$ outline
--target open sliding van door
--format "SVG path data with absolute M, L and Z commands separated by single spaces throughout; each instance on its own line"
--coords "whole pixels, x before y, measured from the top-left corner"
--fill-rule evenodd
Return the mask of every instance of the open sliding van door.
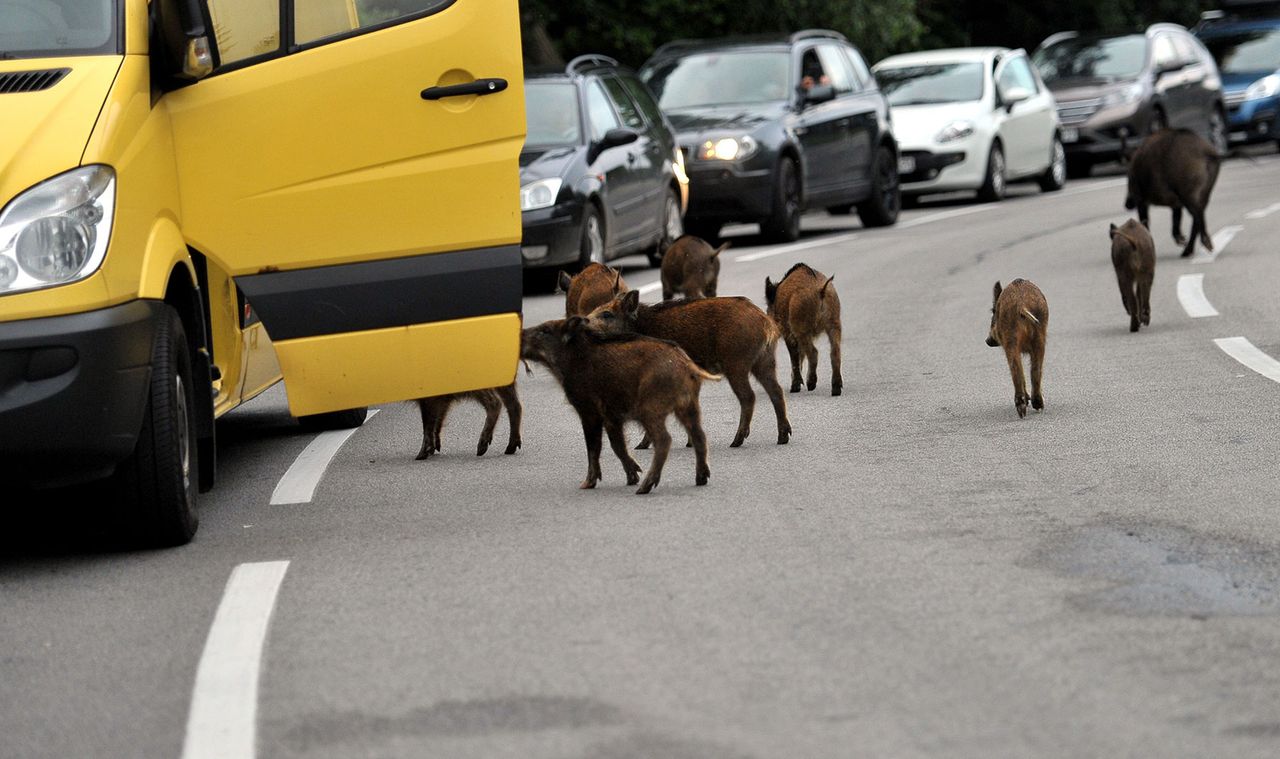
M 374 4 L 378 17 L 361 17 L 364 4 L 342 0 L 200 0 L 215 32 L 218 67 L 211 76 L 167 94 L 162 102 L 171 115 L 182 199 L 182 225 L 190 245 L 230 274 L 257 311 L 277 351 L 293 414 L 303 415 L 511 383 L 517 363 L 522 290 L 518 162 L 525 126 L 518 6 L 516 0 L 409 0 Z

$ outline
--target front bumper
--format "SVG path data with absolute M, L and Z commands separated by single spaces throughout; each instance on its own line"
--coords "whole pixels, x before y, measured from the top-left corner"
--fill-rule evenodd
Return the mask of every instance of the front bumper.
M 74 484 L 108 476 L 135 448 L 149 391 L 153 335 L 163 304 L 157 301 L 137 300 L 118 306 L 79 314 L 0 323 L 0 473 L 11 481 L 37 487 Z
M 1228 138 L 1233 143 L 1250 143 L 1276 139 L 1280 137 L 1277 131 L 1280 127 L 1278 116 L 1280 112 L 1280 98 L 1274 97 L 1264 99 L 1228 102 Z
M 578 262 L 580 256 L 581 242 L 582 204 L 561 204 L 554 207 L 523 212 L 522 217 L 523 232 L 521 245 L 523 266 L 527 268 L 568 265 Z
M 977 146 L 948 147 L 944 149 L 931 149 L 900 146 L 899 175 L 902 192 L 910 194 L 918 194 L 979 188 L 985 180 L 984 156 L 979 155 L 979 150 L 965 149 Z M 915 166 L 911 172 L 902 172 L 904 160 Z
M 772 214 L 774 193 L 772 166 L 756 167 L 756 160 L 749 160 L 745 166 L 725 161 L 693 161 L 686 168 L 690 182 L 688 209 L 686 215 L 686 224 L 702 220 L 725 222 L 757 222 Z

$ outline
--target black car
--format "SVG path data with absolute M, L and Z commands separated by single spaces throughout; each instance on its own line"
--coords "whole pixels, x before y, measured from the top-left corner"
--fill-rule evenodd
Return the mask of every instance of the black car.
M 663 247 L 683 234 L 682 217 L 688 186 L 673 133 L 651 94 L 635 75 L 605 56 L 591 55 L 573 59 L 563 71 L 526 74 L 527 138 L 520 158 L 523 262 L 527 268 L 601 262 L 632 253 L 646 253 L 656 263 Z
M 678 41 L 661 46 L 639 71 L 678 133 L 690 181 L 690 197 L 685 226 L 704 237 L 714 237 L 726 222 L 759 222 L 767 238 L 786 242 L 798 238 L 801 212 L 806 208 L 825 207 L 838 214 L 856 208 L 867 227 L 894 224 L 900 208 L 896 144 L 891 130 L 888 106 L 860 53 L 838 32 L 810 30 L 779 37 Z
M 1181 25 L 1160 23 L 1136 33 L 1082 35 L 1075 32 L 1060 33 L 1045 39 L 1032 58 L 1057 101 L 1062 141 L 1067 153 L 1069 175 L 1086 177 L 1094 164 L 1119 157 L 1123 145 L 1136 146 L 1145 135 L 1165 127 L 1187 128 L 1205 137 L 1222 151 L 1226 151 L 1226 115 L 1219 72 L 1211 54 Z

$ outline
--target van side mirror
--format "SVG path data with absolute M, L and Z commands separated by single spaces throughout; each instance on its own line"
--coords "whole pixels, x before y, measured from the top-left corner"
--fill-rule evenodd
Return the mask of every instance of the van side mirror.
M 827 102 L 833 100 L 836 94 L 834 86 L 827 84 L 815 84 L 809 89 L 803 92 L 803 102 L 805 106 Z
M 153 75 L 159 79 L 158 84 L 166 90 L 202 79 L 212 73 L 219 63 L 206 0 L 155 0 L 151 5 L 151 54 L 153 61 Z

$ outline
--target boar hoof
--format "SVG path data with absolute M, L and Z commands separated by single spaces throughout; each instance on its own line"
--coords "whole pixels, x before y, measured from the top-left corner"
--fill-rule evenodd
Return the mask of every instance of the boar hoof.
M 791 385 L 789 392 L 794 393 L 799 393 L 802 387 L 801 382 L 797 381 Z
M 1036 396 L 1031 399 L 1031 405 L 1033 409 L 1038 410 L 1043 410 L 1045 406 L 1043 398 L 1039 396 Z
M 832 390 L 832 396 L 840 396 L 842 393 L 842 386 L 837 384 L 838 385 L 833 385 Z
M 477 447 L 477 456 L 483 456 L 487 451 L 489 446 L 489 442 L 481 441 Z
M 580 489 L 595 489 L 597 482 L 594 480 L 589 479 L 584 481 L 579 485 Z
M 1016 410 L 1018 414 L 1019 418 L 1025 418 L 1027 410 L 1027 405 L 1025 401 L 1019 401 L 1016 405 Z
M 1177 245 L 1185 245 L 1188 239 L 1183 235 L 1177 233 L 1174 237 L 1174 240 Z
M 1135 316 L 1131 321 L 1129 328 L 1131 333 L 1139 331 L 1140 320 Z
M 646 434 L 635 448 L 635 450 L 647 450 L 650 446 L 650 442 Z
M 705 486 L 708 482 L 710 475 L 709 467 L 708 469 L 699 470 L 696 475 L 696 486 Z
M 638 495 L 642 495 L 650 493 L 658 484 L 657 480 L 649 481 L 647 478 L 644 483 L 642 483 L 639 489 L 634 492 Z
M 731 448 L 741 447 L 742 446 L 746 436 L 744 435 L 738 435 L 733 441 L 730 445 Z
M 518 440 L 511 441 L 505 450 L 503 455 L 514 455 L 521 446 L 521 441 L 517 439 Z
M 414 460 L 425 460 L 431 456 L 432 456 L 435 450 L 431 445 L 424 443 L 423 447 L 422 447 Z
M 808 380 L 806 384 L 807 390 L 812 391 L 815 389 L 818 383 L 816 377 L 813 377 Z

